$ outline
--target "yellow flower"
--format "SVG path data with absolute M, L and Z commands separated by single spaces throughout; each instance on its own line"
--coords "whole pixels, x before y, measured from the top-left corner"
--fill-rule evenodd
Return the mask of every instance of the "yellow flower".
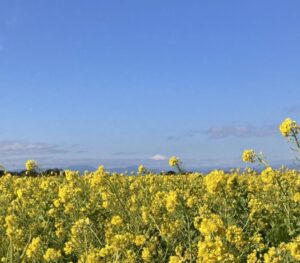
M 264 253 L 264 262 L 267 263 L 279 263 L 283 262 L 282 259 L 283 258 L 279 255 L 279 251 L 274 247 L 271 247 L 265 255 Z
M 114 225 L 121 225 L 123 223 L 123 219 L 118 215 L 117 216 L 113 216 L 111 220 L 111 224 Z
M 226 239 L 230 242 L 234 244 L 238 249 L 242 248 L 245 242 L 243 240 L 243 230 L 241 228 L 234 225 L 231 226 L 230 225 L 226 231 Z
M 74 171 L 68 170 L 65 171 L 65 176 L 67 181 L 71 181 L 75 179 L 75 178 L 79 176 L 79 173 Z
M 135 238 L 135 244 L 138 246 L 140 246 L 144 244 L 146 240 L 145 236 L 143 235 L 137 235 Z
M 54 261 L 52 262 L 57 262 L 58 260 L 61 256 L 61 252 L 58 250 L 56 250 L 52 248 L 48 248 L 46 252 L 43 256 L 44 260 L 48 262 Z
M 248 254 L 247 259 L 247 263 L 259 263 L 262 262 L 258 260 L 257 256 L 257 252 L 255 249 L 252 253 Z
M 64 249 L 64 251 L 67 255 L 71 254 L 74 248 L 73 243 L 70 241 L 69 241 L 65 243 L 64 247 L 63 251 Z
M 50 216 L 54 216 L 55 212 L 55 210 L 56 209 L 52 208 L 48 210 L 47 214 Z
M 60 200 L 59 199 L 55 199 L 53 202 L 53 203 L 55 207 L 59 207 L 60 205 Z
M 152 256 L 151 252 L 149 248 L 144 248 L 142 252 L 142 257 L 145 262 L 151 262 L 152 260 Z
M 300 202 L 300 193 L 298 192 L 294 194 L 291 199 L 295 202 Z
M 178 157 L 174 156 L 172 156 L 169 160 L 169 165 L 172 167 L 178 166 L 181 162 L 181 161 Z
M 72 213 L 74 210 L 75 209 L 74 204 L 70 203 L 66 204 L 65 207 L 64 212 L 67 214 Z
M 33 238 L 26 251 L 26 256 L 29 258 L 33 258 L 34 256 L 40 248 L 42 244 L 41 238 L 39 237 L 35 237 L 37 238 Z
M 186 204 L 187 202 L 187 206 L 190 208 L 191 208 L 196 204 L 197 200 L 198 199 L 194 196 L 192 196 L 188 198 Z
M 142 206 L 141 209 L 141 216 L 144 224 L 148 224 L 149 222 L 149 213 L 148 209 L 144 206 Z
M 14 233 L 16 225 L 17 218 L 13 215 L 9 215 L 5 217 L 6 234 L 10 237 L 14 235 Z
M 55 233 L 57 237 L 62 237 L 64 235 L 64 231 L 63 222 L 58 222 L 54 224 L 56 225 L 55 226 L 56 230 Z
M 281 124 L 279 127 L 281 133 L 284 137 L 288 137 L 293 132 L 298 133 L 298 131 L 299 127 L 298 127 L 296 122 L 293 120 L 289 118 L 286 118 Z
M 106 245 L 106 246 L 100 249 L 99 254 L 101 257 L 105 257 L 111 254 L 111 252 L 112 254 L 114 250 L 112 246 L 108 245 Z
M 19 189 L 18 188 L 17 193 L 18 198 L 22 199 L 21 198 L 23 197 L 24 191 L 25 190 Z
M 168 212 L 172 212 L 176 210 L 175 209 L 178 203 L 178 196 L 176 191 L 170 191 L 166 198 L 166 208 Z
M 181 256 L 181 255 L 183 252 L 183 248 L 181 244 L 177 245 L 175 248 L 175 252 L 177 256 Z
M 291 254 L 293 258 L 297 259 L 295 260 L 300 260 L 300 236 L 298 236 L 294 241 L 289 243 L 287 246 L 287 247 Z
M 254 163 L 255 162 L 256 154 L 254 150 L 250 149 L 246 150 L 243 153 L 243 154 L 242 158 L 244 162 Z
M 214 240 L 207 239 L 198 242 L 198 256 L 199 262 L 236 262 L 234 259 L 233 255 L 227 253 L 225 245 L 222 242 L 221 238 L 217 236 Z
M 101 194 L 102 200 L 102 207 L 104 208 L 108 208 L 109 207 L 109 203 L 108 200 L 109 196 L 106 192 L 102 192 Z
M 100 249 L 94 249 L 90 251 L 89 251 L 87 255 L 82 255 L 82 258 L 77 262 L 83 263 L 83 262 L 87 263 L 91 263 L 102 262 L 100 256 Z M 85 257 L 86 256 L 86 259 Z
M 102 165 L 100 165 L 97 170 L 97 171 L 101 173 L 105 173 L 105 167 Z
M 138 174 L 144 174 L 146 172 L 146 168 L 142 165 L 141 164 L 138 168 Z
M 201 223 L 199 230 L 206 238 L 210 239 L 211 235 L 214 234 L 219 234 L 223 232 L 224 230 L 224 225 L 222 220 L 219 215 L 213 214 L 212 214 L 210 218 L 204 218 Z
M 137 262 L 136 254 L 133 250 L 129 249 L 126 251 L 126 258 L 125 262 L 128 263 L 133 263 Z
M 169 263 L 180 263 L 183 261 L 179 258 L 181 257 L 175 256 L 170 256 L 169 261 Z
M 224 171 L 220 170 L 213 170 L 215 171 L 211 171 L 205 178 L 204 181 L 206 186 L 209 193 L 213 194 L 219 191 L 222 185 L 224 185 L 226 178 Z
M 28 171 L 33 171 L 37 169 L 38 167 L 38 165 L 36 161 L 32 160 L 28 160 L 25 164 L 27 172 Z

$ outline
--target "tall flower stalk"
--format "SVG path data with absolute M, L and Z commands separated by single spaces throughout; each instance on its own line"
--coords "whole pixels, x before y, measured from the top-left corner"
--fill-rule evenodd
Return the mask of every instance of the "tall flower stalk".
M 176 167 L 179 173 L 182 173 L 180 174 L 184 173 L 183 169 L 181 167 L 182 162 L 178 157 L 174 156 L 172 156 L 169 160 L 169 165 L 172 167 Z

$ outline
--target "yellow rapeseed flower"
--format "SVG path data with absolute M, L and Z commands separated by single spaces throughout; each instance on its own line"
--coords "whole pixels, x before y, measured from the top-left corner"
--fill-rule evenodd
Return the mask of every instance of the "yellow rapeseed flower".
M 137 246 L 140 246 L 144 244 L 146 240 L 146 237 L 143 235 L 138 235 L 135 237 L 135 241 L 134 241 Z
M 288 137 L 293 132 L 297 133 L 299 127 L 297 125 L 296 121 L 293 120 L 289 118 L 287 118 L 280 124 L 279 128 L 281 133 L 284 137 Z
M 212 234 L 220 234 L 225 230 L 224 228 L 224 224 L 221 218 L 217 214 L 213 214 L 209 217 L 211 218 L 204 218 L 201 223 L 199 230 L 203 236 L 204 235 L 207 239 L 210 239 Z
M 255 161 L 256 155 L 255 151 L 251 149 L 248 149 L 244 151 L 243 154 L 242 158 L 244 162 L 254 163 Z
M 26 256 L 29 258 L 33 258 L 37 253 L 37 252 L 40 248 L 42 244 L 41 238 L 39 237 L 35 237 L 37 238 L 33 238 L 26 251 Z
M 43 254 L 43 259 L 44 257 L 45 261 L 49 262 L 54 261 L 52 262 L 57 262 L 61 257 L 61 252 L 58 250 L 56 250 L 52 248 L 48 248 L 44 255 Z
M 288 244 L 287 247 L 291 254 L 294 259 L 295 257 L 295 259 L 300 261 L 300 237 L 299 235 L 296 239 Z
M 243 240 L 243 230 L 241 228 L 234 225 L 230 226 L 226 229 L 226 237 L 227 241 L 228 241 L 236 246 L 236 248 L 241 249 L 245 242 Z
M 138 174 L 144 174 L 146 172 L 146 168 L 142 165 L 141 164 L 138 168 Z
M 66 254 L 69 255 L 71 254 L 74 248 L 74 246 L 72 242 L 70 241 L 69 241 L 65 243 L 64 248 L 65 249 L 63 249 Z
M 151 262 L 152 260 L 152 256 L 151 252 L 149 248 L 145 247 L 142 252 L 142 259 L 146 262 Z
M 123 223 L 123 219 L 118 215 L 117 216 L 113 216 L 111 220 L 111 224 L 114 225 L 121 225 Z
M 183 262 L 180 258 L 179 256 L 170 256 L 169 261 L 169 263 L 179 263 Z
M 167 211 L 172 212 L 174 211 L 178 203 L 178 195 L 176 191 L 170 191 L 168 195 L 166 197 L 166 207 Z
M 38 165 L 36 161 L 32 160 L 28 160 L 25 164 L 27 172 L 28 171 L 33 171 L 37 169 L 38 167 Z
M 174 156 L 172 156 L 169 160 L 169 165 L 172 167 L 178 166 L 181 162 L 181 161 L 178 157 Z

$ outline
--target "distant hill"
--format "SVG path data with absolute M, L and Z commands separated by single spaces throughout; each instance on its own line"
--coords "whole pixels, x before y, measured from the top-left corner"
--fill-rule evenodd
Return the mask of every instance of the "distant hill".
M 85 171 L 94 171 L 98 168 L 92 166 L 86 165 L 72 165 L 74 166 L 69 166 L 61 169 L 67 170 L 80 171 L 78 172 L 83 173 Z

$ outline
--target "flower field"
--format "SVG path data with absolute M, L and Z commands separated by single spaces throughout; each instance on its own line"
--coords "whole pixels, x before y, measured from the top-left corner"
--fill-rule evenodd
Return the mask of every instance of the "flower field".
M 18 177 L 7 174 L 0 178 L 0 256 L 1 262 L 189 262 L 300 262 L 300 173 L 288 169 L 274 170 L 269 167 L 259 174 L 252 170 L 224 172 L 216 170 L 205 176 L 198 173 L 171 175 L 173 176 L 149 174 L 125 176 L 121 174 L 108 174 L 102 166 L 97 171 L 81 176 L 76 172 L 67 170 L 64 176 L 37 177 Z

